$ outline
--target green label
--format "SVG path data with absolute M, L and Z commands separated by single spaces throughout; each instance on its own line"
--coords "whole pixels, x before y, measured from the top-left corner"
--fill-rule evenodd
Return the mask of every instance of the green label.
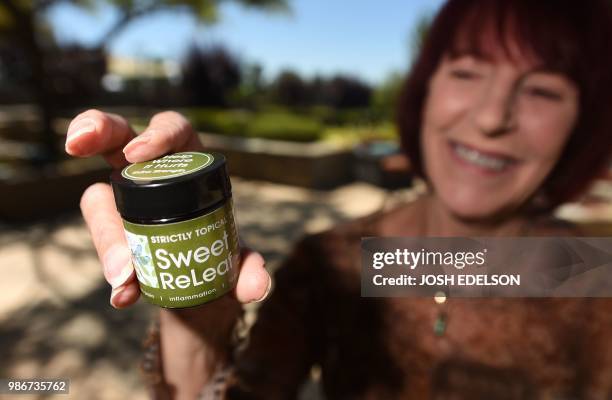
M 182 152 L 165 156 L 161 158 L 145 162 L 137 163 L 130 165 L 122 170 L 122 176 L 128 179 L 135 180 L 144 180 L 148 181 L 172 178 L 189 174 L 202 169 L 212 164 L 215 158 L 210 154 L 197 152 Z
M 151 303 L 168 308 L 181 308 L 199 305 L 220 297 L 234 288 L 238 276 L 239 248 L 236 228 L 233 217 L 232 203 L 230 199 L 220 208 L 208 214 L 192 219 L 171 224 L 141 225 L 123 221 L 127 240 L 131 249 L 133 262 L 143 297 Z

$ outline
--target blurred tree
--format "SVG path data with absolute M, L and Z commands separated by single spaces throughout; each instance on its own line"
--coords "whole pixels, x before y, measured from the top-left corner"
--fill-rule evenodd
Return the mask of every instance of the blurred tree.
M 232 93 L 232 105 L 254 109 L 259 104 L 265 103 L 266 88 L 263 73 L 263 67 L 257 63 L 250 63 L 241 65 L 241 81 L 238 89 Z
M 241 81 L 241 69 L 239 60 L 222 46 L 215 46 L 207 48 L 201 48 L 194 45 L 189 51 L 183 65 L 183 89 L 189 98 L 191 105 L 222 107 L 227 105 L 228 96 L 232 90 L 237 89 Z
M 395 115 L 397 100 L 399 96 L 404 78 L 404 74 L 399 72 L 394 72 L 389 75 L 386 78 L 375 90 L 372 96 L 371 104 L 373 109 L 382 117 L 386 119 L 390 119 Z
M 29 68 L 29 83 L 42 112 L 43 134 L 42 142 L 44 143 L 50 162 L 58 157 L 57 138 L 52 129 L 52 119 L 56 113 L 53 88 L 46 79 L 45 60 L 45 49 L 52 40 L 52 32 L 45 20 L 48 9 L 61 3 L 66 3 L 90 9 L 103 4 L 113 6 L 120 17 L 100 40 L 99 48 L 104 49 L 111 40 L 135 19 L 156 12 L 184 10 L 194 14 L 202 23 L 214 23 L 218 18 L 218 8 L 223 0 L 1 0 L 0 5 L 0 36 L 19 44 Z M 273 11 L 288 10 L 287 0 L 232 0 L 237 3 L 250 8 Z
M 323 85 L 323 99 L 325 104 L 338 108 L 350 108 L 367 107 L 370 103 L 370 99 L 372 90 L 370 86 L 356 78 L 341 75 L 337 75 Z
M 309 81 L 299 76 L 296 72 L 289 70 L 283 70 L 276 78 L 270 88 L 273 101 L 286 106 L 294 107 L 308 105 L 320 105 L 332 107 L 336 109 L 365 107 L 369 106 L 372 89 L 369 85 L 354 77 L 343 75 L 336 75 L 330 78 L 316 76 Z
M 308 83 L 308 96 L 310 104 L 319 105 L 325 105 L 325 98 L 324 94 L 325 90 L 326 80 L 323 76 L 316 74 Z
M 294 107 L 304 105 L 308 99 L 307 87 L 303 80 L 296 72 L 289 70 L 285 70 L 279 73 L 272 86 L 272 94 L 273 100 L 283 105 Z

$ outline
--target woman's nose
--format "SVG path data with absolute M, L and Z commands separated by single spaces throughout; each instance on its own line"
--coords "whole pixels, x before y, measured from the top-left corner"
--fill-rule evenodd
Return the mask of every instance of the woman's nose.
M 516 128 L 516 120 L 514 110 L 514 106 L 515 88 L 492 82 L 489 87 L 485 88 L 480 98 L 473 115 L 474 123 L 479 131 L 483 134 L 489 136 L 497 136 L 511 131 Z

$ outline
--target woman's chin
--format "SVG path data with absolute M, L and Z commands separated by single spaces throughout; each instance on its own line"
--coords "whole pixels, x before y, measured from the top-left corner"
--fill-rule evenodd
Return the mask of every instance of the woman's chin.
M 478 221 L 483 223 L 492 222 L 501 217 L 509 208 L 507 205 L 493 201 L 490 196 L 443 196 L 442 201 L 451 214 L 459 219 L 467 221 Z
M 489 222 L 493 222 L 495 218 L 500 214 L 494 211 L 489 211 L 485 209 L 476 209 L 469 207 L 456 207 L 454 208 L 450 208 L 450 213 L 458 219 L 465 221 L 482 222 L 484 223 Z

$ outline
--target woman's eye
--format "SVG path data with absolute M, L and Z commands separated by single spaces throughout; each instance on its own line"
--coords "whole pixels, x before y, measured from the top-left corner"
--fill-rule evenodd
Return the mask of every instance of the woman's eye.
M 451 69 L 450 71 L 450 75 L 454 78 L 460 79 L 463 80 L 471 80 L 479 78 L 481 75 L 474 71 L 469 70 L 465 69 Z
M 555 101 L 559 101 L 562 99 L 562 95 L 558 92 L 547 88 L 539 87 L 528 87 L 524 90 L 531 96 L 542 98 L 548 100 Z

